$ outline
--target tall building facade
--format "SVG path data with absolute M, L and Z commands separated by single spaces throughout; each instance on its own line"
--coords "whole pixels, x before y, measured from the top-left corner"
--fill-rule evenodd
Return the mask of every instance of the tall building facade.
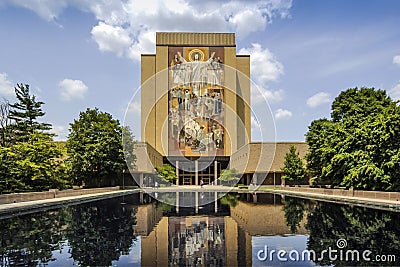
M 251 114 L 250 97 L 251 93 L 250 68 L 250 55 L 236 55 L 235 33 L 200 33 L 160 32 L 156 35 L 156 54 L 142 54 L 141 59 L 141 140 L 136 146 L 136 168 L 131 174 L 140 186 L 154 186 L 157 176 L 153 168 L 166 163 L 173 165 L 176 170 L 176 185 L 199 185 L 201 180 L 204 184 L 217 184 L 221 169 L 234 168 L 242 175 L 239 183 L 256 185 L 269 184 L 275 186 L 285 182 L 281 180 L 284 157 L 291 145 L 296 146 L 302 158 L 307 150 L 307 144 L 303 142 L 251 142 Z M 267 126 L 269 131 L 274 132 L 273 118 L 266 113 L 260 115 L 270 119 Z M 267 103 L 265 103 L 265 112 L 269 111 Z
M 227 167 L 231 155 L 239 149 L 250 142 L 251 132 L 250 101 L 250 57 L 246 55 L 237 55 L 234 33 L 195 33 L 161 32 L 156 34 L 156 54 L 145 54 L 141 56 L 141 132 L 142 140 L 157 151 L 163 158 L 163 162 L 175 165 L 179 178 L 177 184 L 198 185 L 201 179 L 206 183 L 214 182 L 215 178 L 219 175 L 220 170 Z

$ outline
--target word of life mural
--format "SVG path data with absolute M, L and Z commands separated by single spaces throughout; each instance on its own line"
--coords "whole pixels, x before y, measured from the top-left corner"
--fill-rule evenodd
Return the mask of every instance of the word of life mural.
M 223 61 L 223 48 L 208 48 L 193 48 L 171 47 L 169 51 L 170 66 L 169 81 L 169 155 L 182 155 L 187 156 L 210 155 L 224 155 L 224 113 L 223 100 L 224 96 L 223 83 L 224 78 Z

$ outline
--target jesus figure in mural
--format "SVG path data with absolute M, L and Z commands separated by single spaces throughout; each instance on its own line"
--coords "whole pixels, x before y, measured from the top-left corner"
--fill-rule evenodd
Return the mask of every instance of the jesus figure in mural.
M 194 60 L 189 62 L 184 58 L 182 56 L 180 52 L 177 52 L 179 58 L 181 62 L 187 66 L 190 66 L 191 72 L 191 82 L 193 86 L 193 93 L 197 96 L 201 95 L 200 94 L 200 86 L 203 81 L 202 78 L 204 71 L 210 65 L 214 58 L 215 52 L 212 53 L 210 57 L 207 61 L 200 61 L 199 58 L 199 54 L 197 53 L 194 54 Z

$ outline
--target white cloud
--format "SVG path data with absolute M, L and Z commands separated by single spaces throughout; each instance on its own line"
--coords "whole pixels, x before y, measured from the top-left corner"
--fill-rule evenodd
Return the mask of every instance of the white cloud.
M 390 92 L 388 92 L 391 97 L 395 100 L 400 100 L 400 83 L 398 84 L 393 88 L 388 91 Z
M 253 141 L 259 141 L 263 140 L 262 135 L 263 137 L 263 131 L 265 131 L 265 129 L 266 128 L 262 127 L 261 123 L 255 115 L 253 114 L 251 117 L 251 137 Z
M 252 130 L 258 130 L 258 132 L 261 127 L 259 121 L 253 116 L 251 116 L 251 124 Z
M 265 29 L 267 22 L 267 21 L 266 17 L 261 15 L 259 10 L 251 10 L 247 9 L 237 13 L 229 19 L 229 23 L 230 21 L 234 26 L 235 24 L 236 31 L 239 36 L 245 36 L 247 33 Z
M 400 65 L 400 55 L 397 55 L 393 57 L 393 63 L 399 65 Z
M 275 103 L 281 101 L 283 98 L 284 94 L 283 90 L 279 89 L 280 90 L 271 90 L 264 88 L 260 86 L 252 86 L 251 91 L 251 104 L 255 104 L 255 105 L 263 103 L 265 103 L 265 99 L 266 100 L 270 103 Z
M 279 108 L 275 112 L 275 119 L 278 120 L 284 119 L 288 119 L 292 117 L 292 113 L 291 111 Z
M 84 83 L 84 82 L 80 80 L 65 79 L 61 81 L 60 81 L 58 85 L 60 88 L 62 99 L 68 101 L 74 99 L 83 99 L 85 94 L 88 90 L 88 88 Z
M 154 38 L 148 37 L 158 31 L 171 31 L 236 32 L 239 39 L 246 37 L 250 33 L 264 30 L 275 18 L 285 18 L 289 16 L 289 11 L 292 5 L 292 0 L 272 0 L 260 1 L 232 0 L 214 1 L 174 0 L 165 1 L 151 0 L 144 1 L 140 0 L 111 1 L 107 0 L 99 0 L 95 1 L 87 0 L 32 0 L 28 1 L 22 0 L 3 0 L 4 3 L 22 7 L 32 10 L 48 21 L 56 20 L 63 10 L 68 7 L 73 7 L 84 11 L 93 13 L 98 21 L 97 25 L 92 28 L 92 37 L 98 44 L 100 51 L 111 51 L 120 56 L 124 55 L 138 60 L 139 52 L 146 53 L 152 52 L 154 48 Z M 272 79 L 268 75 L 264 79 Z
M 93 38 L 97 43 L 99 47 L 100 51 L 110 51 L 116 53 L 120 58 L 129 47 L 131 43 L 130 37 L 127 31 L 121 27 L 117 26 L 112 26 L 107 24 L 103 22 L 99 22 L 99 24 L 92 29 L 91 33 Z
M 154 32 L 144 32 L 139 35 L 138 40 L 135 44 L 134 42 L 129 49 L 128 56 L 133 59 L 139 61 L 141 56 L 141 54 L 148 53 L 154 53 L 155 47 L 156 37 L 156 33 Z
M 55 134 L 56 134 L 55 140 L 58 141 L 66 140 L 67 134 L 67 130 L 64 126 L 60 126 L 54 125 L 53 124 L 51 132 Z
M 328 103 L 331 101 L 330 96 L 330 94 L 324 92 L 320 92 L 312 96 L 307 99 L 307 105 L 310 107 L 316 107 L 323 104 Z
M 48 21 L 51 21 L 55 19 L 60 14 L 63 9 L 67 7 L 68 3 L 66 1 L 62 0 L 56 0 L 58 1 L 50 0 L 32 0 L 28 1 L 24 0 L 11 0 L 7 1 L 4 1 L 4 3 L 8 3 L 14 5 L 26 8 L 31 10 L 38 14 L 39 16 Z
M 251 74 L 252 78 L 259 84 L 263 84 L 268 81 L 276 81 L 283 73 L 283 66 L 267 48 L 263 48 L 260 44 L 256 43 L 250 48 L 243 48 L 239 50 L 239 54 L 250 54 Z
M 0 73 L 0 95 L 5 96 L 10 96 L 14 94 L 14 87 L 12 82 L 8 79 L 8 75 L 5 73 Z
M 130 103 L 125 112 L 130 114 L 139 115 L 140 117 L 141 111 L 141 103 L 138 101 L 134 101 Z
M 248 33 L 264 30 L 269 23 L 276 17 L 284 18 L 288 16 L 288 11 L 292 5 L 292 0 L 272 0 L 270 1 L 229 1 L 219 6 L 214 6 L 212 10 L 218 10 L 219 13 L 224 15 L 231 27 L 237 34 L 240 39 L 244 38 Z
M 282 101 L 284 93 L 282 89 L 276 90 L 268 89 L 267 82 L 272 81 L 276 81 L 283 73 L 283 66 L 267 48 L 263 48 L 261 45 L 256 43 L 257 44 L 252 44 L 252 48 L 243 48 L 239 50 L 239 54 L 246 54 L 250 55 L 250 64 L 251 76 L 254 80 L 256 84 L 252 84 L 251 92 L 252 94 L 252 104 L 259 104 L 264 103 L 265 99 L 270 103 Z

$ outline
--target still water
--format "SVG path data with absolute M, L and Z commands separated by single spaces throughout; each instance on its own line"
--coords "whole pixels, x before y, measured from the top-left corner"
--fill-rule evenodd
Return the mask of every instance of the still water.
M 157 195 L 157 199 L 168 199 L 172 202 L 177 195 L 181 203 L 186 203 L 198 198 L 199 207 L 177 207 L 155 200 L 152 196 L 140 193 L 128 196 L 71 206 L 29 214 L 0 219 L 0 266 L 147 266 L 275 266 L 280 265 L 305 266 L 334 265 L 338 266 L 355 265 L 400 265 L 400 216 L 398 212 L 378 210 L 355 206 L 313 201 L 266 193 L 254 194 L 229 194 L 219 199 L 220 195 L 214 192 L 204 192 L 197 196 L 193 193 L 169 193 Z M 216 197 L 217 202 L 209 202 Z M 207 204 L 202 206 L 202 201 Z

